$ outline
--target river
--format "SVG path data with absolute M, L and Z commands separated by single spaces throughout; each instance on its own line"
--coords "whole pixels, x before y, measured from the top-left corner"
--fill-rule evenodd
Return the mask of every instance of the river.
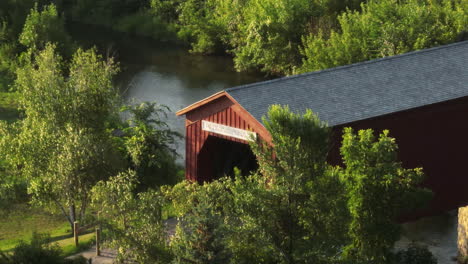
M 83 26 L 78 24 L 70 24 L 68 29 L 81 46 L 88 48 L 95 45 L 101 53 L 114 57 L 119 62 L 121 71 L 117 78 L 117 83 L 126 103 L 136 103 L 146 101 L 153 101 L 168 106 L 171 110 L 166 121 L 170 128 L 184 135 L 184 117 L 176 117 L 175 112 L 189 105 L 223 89 L 244 84 L 265 80 L 264 74 L 256 73 L 240 73 L 235 71 L 230 56 L 204 56 L 190 54 L 185 47 L 159 42 L 144 38 L 134 37 L 93 26 L 85 26 L 87 30 L 83 30 Z M 180 140 L 175 148 L 180 155 L 179 162 L 183 161 L 185 154 L 184 140 Z

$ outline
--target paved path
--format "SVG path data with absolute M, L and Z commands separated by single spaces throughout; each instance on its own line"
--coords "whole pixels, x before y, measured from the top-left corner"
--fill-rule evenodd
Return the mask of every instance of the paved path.
M 118 253 L 114 250 L 106 249 L 101 250 L 101 254 L 100 256 L 96 256 L 96 249 L 94 245 L 93 247 L 85 251 L 69 257 L 67 258 L 74 258 L 80 256 L 82 256 L 91 261 L 92 264 L 112 264 Z

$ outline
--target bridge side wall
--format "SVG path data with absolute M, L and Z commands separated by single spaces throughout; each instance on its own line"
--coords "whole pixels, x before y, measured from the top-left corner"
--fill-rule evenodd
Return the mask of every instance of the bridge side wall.
M 390 136 L 394 137 L 399 147 L 399 158 L 402 162 L 404 167 L 409 168 L 422 167 L 426 177 L 424 185 L 435 193 L 429 209 L 424 215 L 455 209 L 468 204 L 468 97 L 456 100 L 449 101 L 401 112 L 348 124 L 334 128 L 334 145 L 329 159 L 334 163 L 340 164 L 339 151 L 339 144 L 341 140 L 343 127 L 349 126 L 358 129 L 373 128 L 377 133 L 387 128 L 390 132 Z

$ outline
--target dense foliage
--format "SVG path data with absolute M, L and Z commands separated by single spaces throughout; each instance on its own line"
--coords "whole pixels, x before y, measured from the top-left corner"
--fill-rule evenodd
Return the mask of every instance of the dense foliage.
M 303 38 L 304 46 L 302 50 L 304 57 L 303 64 L 299 72 L 314 71 L 382 57 L 391 56 L 411 51 L 452 43 L 461 38 L 463 33 L 468 31 L 468 7 L 467 2 L 462 0 L 446 1 L 433 1 L 411 0 L 403 1 L 393 0 L 373 1 L 373 0 L 362 6 L 362 11 L 346 12 L 338 17 L 340 29 L 329 32 L 322 31 L 317 34 L 311 34 Z
M 162 206 L 164 202 L 163 198 L 156 190 L 148 190 L 144 192 L 136 193 L 138 179 L 135 172 L 130 170 L 130 171 L 120 173 L 116 176 L 112 177 L 107 181 L 100 181 L 93 189 L 93 203 L 99 214 L 99 221 L 104 225 L 110 236 L 111 241 L 111 246 L 115 246 L 118 250 L 120 260 L 131 260 L 140 263 L 167 263 L 171 256 L 167 249 L 167 246 L 162 219 Z
M 342 177 L 348 197 L 347 201 L 351 219 L 349 226 L 348 233 L 351 240 L 345 251 L 346 257 L 360 263 L 384 263 L 391 259 L 391 251 L 396 241 L 400 239 L 400 226 L 396 221 L 399 216 L 422 206 L 430 197 L 430 192 L 419 187 L 424 177 L 422 169 L 404 169 L 397 159 L 397 146 L 394 139 L 388 136 L 389 132 L 384 130 L 377 140 L 372 130 L 360 130 L 356 136 L 350 128 L 346 128 L 344 132 L 341 153 L 345 167 Z
M 421 169 L 403 169 L 396 159 L 397 144 L 385 131 L 376 140 L 371 130 L 361 130 L 356 136 L 350 128 L 344 131 L 341 151 L 344 167 L 335 167 L 327 164 L 329 129 L 311 112 L 301 115 L 291 113 L 287 107 L 273 106 L 264 122 L 271 135 L 274 148 L 266 144 L 252 144 L 259 163 L 259 171 L 245 178 L 239 174 L 233 178 L 225 178 L 201 185 L 185 182 L 166 191 L 167 197 L 172 201 L 182 219 L 171 245 L 175 255 L 176 263 L 296 263 L 398 263 L 397 259 L 410 259 L 414 250 L 400 252 L 397 257 L 392 250 L 401 233 L 397 219 L 401 214 L 422 206 L 428 200 L 430 192 L 419 187 L 423 177 Z
M 62 28 L 64 19 L 58 14 L 65 14 L 69 20 L 101 25 L 123 32 L 151 37 L 162 41 L 181 42 L 191 45 L 191 52 L 207 54 L 232 54 L 237 70 L 261 70 L 268 74 L 285 75 L 318 70 L 450 43 L 468 38 L 468 6 L 465 0 L 436 1 L 432 0 L 349 0 L 345 1 L 331 0 L 192 0 L 75 0 L 61 1 L 7 0 L 0 3 L 0 56 L 7 59 L 0 64 L 0 71 L 7 72 L 19 51 L 17 41 L 24 24 L 26 29 L 19 39 L 27 46 L 45 44 L 42 40 L 55 41 L 60 40 L 61 49 L 69 50 L 73 47 Z M 29 15 L 24 10 L 33 9 Z
M 176 139 L 180 139 L 181 135 L 171 130 L 164 121 L 167 117 L 168 107 L 154 103 L 144 102 L 145 103 L 124 106 L 121 110 L 128 115 L 127 123 L 122 129 L 123 136 L 119 140 L 131 168 L 137 173 L 139 182 L 138 186 L 138 190 L 142 191 L 148 188 L 159 186 L 166 184 L 172 185 L 180 181 L 181 177 L 178 166 L 174 162 L 177 156 L 174 146 Z
M 65 259 L 61 254 L 62 252 L 59 246 L 55 243 L 53 243 L 48 235 L 33 233 L 31 241 L 27 243 L 23 241 L 17 246 L 13 250 L 11 253 L 4 253 L 0 252 L 0 263 L 5 264 L 84 264 L 88 262 L 82 257 L 78 257 L 74 259 Z
M 63 17 L 59 16 L 57 8 L 54 4 L 46 5 L 38 5 L 41 1 L 37 2 L 30 0 L 12 1 L 8 0 L 0 3 L 0 21 L 1 25 L 0 32 L 0 91 L 6 91 L 15 79 L 15 73 L 18 66 L 18 62 L 17 57 L 23 52 L 28 50 L 30 55 L 45 48 L 46 44 L 50 42 L 56 45 L 61 54 L 69 58 L 72 54 L 74 47 L 72 43 L 71 38 L 66 31 Z
M 416 243 L 411 243 L 407 249 L 399 251 L 396 255 L 396 263 L 403 264 L 437 264 L 437 260 L 436 259 L 428 249 L 427 247 L 415 244 Z
M 280 75 L 307 72 L 406 52 L 445 44 L 465 39 L 468 31 L 468 14 L 466 1 L 460 0 L 441 1 L 425 0 L 398 0 L 370 1 L 356 0 L 341 1 L 331 0 L 324 1 L 292 0 L 177 0 L 125 1 L 117 5 L 110 0 L 99 1 L 78 1 L 74 4 L 70 4 L 74 19 L 97 22 L 105 18 L 107 25 L 121 31 L 151 36 L 161 40 L 180 40 L 191 45 L 192 52 L 208 54 L 226 53 L 233 55 L 236 68 L 241 71 L 246 70 L 259 69 L 269 74 Z M 91 13 L 84 10 L 91 10 L 90 5 L 94 5 Z M 90 17 L 100 17 L 100 19 L 90 19 Z
M 118 169 L 117 163 L 112 163 L 115 153 L 104 123 L 115 107 L 116 92 L 112 88 L 111 79 L 117 69 L 111 61 L 105 62 L 92 50 L 86 51 L 78 50 L 67 68 L 69 72 L 65 76 L 63 60 L 56 54 L 54 45 L 49 45 L 34 58 L 28 61 L 17 72 L 16 88 L 20 93 L 20 107 L 24 112 L 25 118 L 10 125 L 3 124 L 5 133 L 1 139 L 1 150 L 11 167 L 18 176 L 28 180 L 28 191 L 32 195 L 33 201 L 42 206 L 53 207 L 59 206 L 71 224 L 75 221 L 84 217 L 89 199 L 88 191 L 98 180 Z
M 54 43 L 56 44 L 61 55 L 71 55 L 71 49 L 71 40 L 70 36 L 66 33 L 63 19 L 58 16 L 58 12 L 56 6 L 52 4 L 44 7 L 42 12 L 38 10 L 37 3 L 27 17 L 22 32 L 19 37 L 19 42 L 24 46 L 34 51 L 39 51 L 44 49 L 48 43 Z

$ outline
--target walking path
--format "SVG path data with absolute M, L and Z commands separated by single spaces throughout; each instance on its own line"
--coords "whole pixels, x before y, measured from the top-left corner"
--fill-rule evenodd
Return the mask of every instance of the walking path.
M 93 247 L 85 251 L 69 257 L 67 258 L 75 258 L 79 256 L 82 256 L 87 259 L 92 261 L 89 263 L 96 264 L 112 264 L 117 256 L 117 252 L 114 250 L 106 249 L 102 249 L 101 252 L 100 256 L 96 256 L 96 249 L 94 245 Z

